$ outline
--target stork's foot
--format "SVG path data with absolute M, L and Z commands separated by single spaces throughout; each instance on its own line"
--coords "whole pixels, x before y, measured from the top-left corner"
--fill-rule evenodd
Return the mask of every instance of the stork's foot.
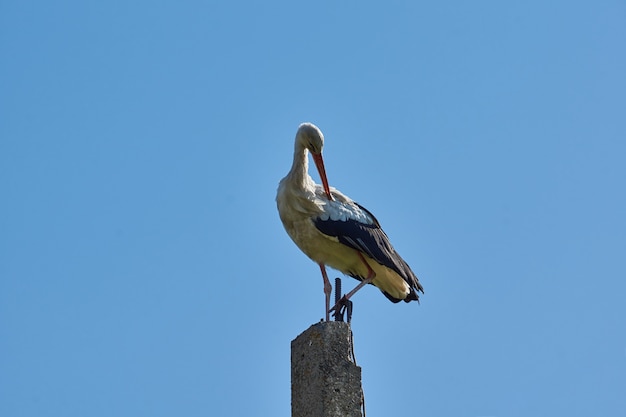
M 345 321 L 349 323 L 351 322 L 352 311 L 353 305 L 352 301 L 350 300 L 344 295 L 329 311 L 329 313 L 334 311 L 333 316 L 335 321 L 344 322 L 344 313 L 347 316 Z
M 333 311 L 337 312 L 341 311 L 342 308 L 345 307 L 348 300 L 345 295 L 333 306 L 333 307 L 329 309 L 329 313 L 332 313 Z

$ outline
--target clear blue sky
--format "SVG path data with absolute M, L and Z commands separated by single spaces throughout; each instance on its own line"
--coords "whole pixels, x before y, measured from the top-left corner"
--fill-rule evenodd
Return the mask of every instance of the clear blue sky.
M 0 415 L 8 417 L 290 416 L 290 341 L 323 316 L 322 282 L 318 268 L 295 247 L 281 227 L 274 201 L 277 185 L 291 165 L 294 135 L 299 122 L 315 122 L 326 135 L 325 161 L 330 183 L 375 213 L 398 250 L 417 273 L 426 290 L 421 304 L 392 304 L 373 286 L 355 295 L 354 331 L 358 364 L 362 366 L 368 416 L 491 417 L 564 416 L 622 417 L 626 410 L 626 5 L 623 1 L 425 2 L 28 1 L 2 0 L 0 10 Z

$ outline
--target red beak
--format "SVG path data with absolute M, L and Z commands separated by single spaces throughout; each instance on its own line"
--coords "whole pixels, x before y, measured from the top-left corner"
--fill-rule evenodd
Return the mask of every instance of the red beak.
M 317 154 L 311 153 L 321 179 L 324 190 L 329 200 L 331 201 L 333 200 L 332 196 L 330 192 L 329 186 L 321 153 Z

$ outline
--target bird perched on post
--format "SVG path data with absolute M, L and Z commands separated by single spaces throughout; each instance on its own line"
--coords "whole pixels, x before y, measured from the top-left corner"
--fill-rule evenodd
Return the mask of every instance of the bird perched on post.
M 276 198 L 279 214 L 286 231 L 299 248 L 320 267 L 324 282 L 326 320 L 329 321 L 329 312 L 337 307 L 330 308 L 330 295 L 332 288 L 326 272 L 326 265 L 361 281 L 356 287 L 342 298 L 343 303 L 366 284 L 372 284 L 379 288 L 387 298 L 393 302 L 419 300 L 418 292 L 424 292 L 418 278 L 391 245 L 387 236 L 372 213 L 334 188 L 329 186 L 322 157 L 324 138 L 319 128 L 311 123 L 302 123 L 296 132 L 293 164 L 288 174 L 280 182 Z M 323 185 L 316 184 L 308 174 L 308 155 L 310 151 Z

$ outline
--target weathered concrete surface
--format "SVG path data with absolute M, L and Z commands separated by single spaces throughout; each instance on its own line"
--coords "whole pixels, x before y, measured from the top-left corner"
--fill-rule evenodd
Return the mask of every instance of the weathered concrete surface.
M 348 323 L 340 322 L 320 322 L 312 326 L 292 341 L 291 346 L 292 417 L 362 417 L 361 409 L 363 398 L 361 379 L 361 368 L 355 365 L 351 358 L 351 331 Z

